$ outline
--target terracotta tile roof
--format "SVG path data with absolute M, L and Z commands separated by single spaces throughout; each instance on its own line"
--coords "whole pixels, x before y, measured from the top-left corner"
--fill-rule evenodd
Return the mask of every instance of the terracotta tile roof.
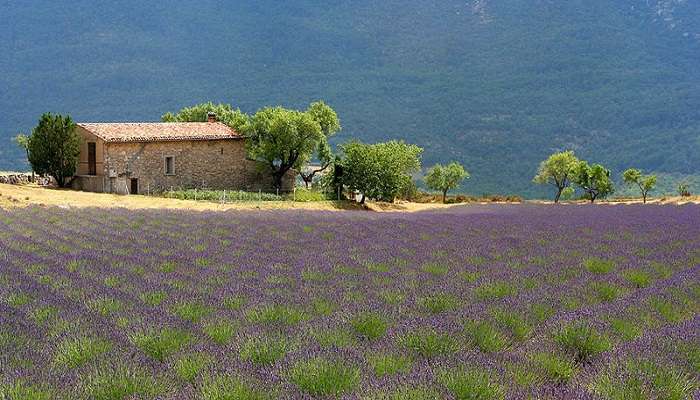
M 244 137 L 228 126 L 220 122 L 171 122 L 166 123 L 78 123 L 79 126 L 107 142 L 142 142 L 165 141 L 206 140 L 235 139 L 240 139 Z

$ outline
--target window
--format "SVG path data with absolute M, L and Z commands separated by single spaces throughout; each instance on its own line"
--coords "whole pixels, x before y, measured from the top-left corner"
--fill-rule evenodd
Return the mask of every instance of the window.
M 168 175 L 173 175 L 175 174 L 174 169 L 174 157 L 170 156 L 166 156 L 168 157 L 165 157 L 165 174 Z

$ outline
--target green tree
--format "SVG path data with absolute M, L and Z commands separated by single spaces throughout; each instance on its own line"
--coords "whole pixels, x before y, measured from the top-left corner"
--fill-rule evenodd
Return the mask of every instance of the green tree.
M 433 190 L 438 190 L 442 192 L 442 202 L 446 203 L 446 196 L 448 191 L 454 189 L 460 185 L 463 180 L 470 177 L 469 173 L 464 168 L 462 165 L 456 162 L 452 162 L 445 166 L 437 164 L 428 171 L 424 179 L 425 182 L 428 187 Z
M 643 203 L 646 203 L 648 194 L 656 186 L 657 180 L 657 175 L 643 175 L 639 169 L 631 168 L 626 170 L 623 174 L 623 181 L 629 185 L 637 185 L 641 192 L 643 199 Z
M 52 176 L 60 187 L 65 187 L 75 173 L 79 159 L 81 143 L 82 139 L 76 131 L 76 126 L 70 116 L 54 115 L 49 112 L 41 116 L 38 126 L 34 128 L 28 142 L 29 161 L 34 171 L 39 174 Z
M 557 191 L 554 202 L 558 203 L 562 193 L 565 188 L 570 186 L 572 177 L 575 175 L 579 160 L 575 155 L 573 151 L 566 151 L 553 154 L 540 164 L 537 175 L 533 178 L 533 182 L 540 184 L 551 184 L 555 186 Z
M 27 160 L 29 160 L 29 136 L 22 133 L 21 133 L 17 135 L 13 138 L 13 139 L 17 145 L 25 151 Z M 34 171 L 32 167 L 32 181 L 34 181 Z
M 576 169 L 576 172 L 573 178 L 575 184 L 581 188 L 592 203 L 598 198 L 604 198 L 614 192 L 614 185 L 610 177 L 611 174 L 609 170 L 598 164 L 589 165 L 586 161 L 580 161 Z
M 358 190 L 362 195 L 360 203 L 364 203 L 366 198 L 374 199 L 382 201 L 392 201 L 413 182 L 411 174 L 419 172 L 421 164 L 420 159 L 423 149 L 414 145 L 407 144 L 402 141 L 392 141 L 374 144 L 365 144 L 358 141 L 353 141 L 340 146 L 343 156 L 341 163 L 342 169 L 342 182 L 352 191 Z
M 161 116 L 162 122 L 207 122 L 209 113 L 214 113 L 219 121 L 229 126 L 239 132 L 243 130 L 248 120 L 248 116 L 238 109 L 234 109 L 231 105 L 222 103 L 218 104 L 207 102 L 184 108 L 174 114 L 169 112 Z
M 325 170 L 332 164 L 334 157 L 328 139 L 341 130 L 340 122 L 336 112 L 330 107 L 323 102 L 319 101 L 311 104 L 307 112 L 315 120 L 319 123 L 324 137 L 319 142 L 316 151 L 316 157 L 321 165 L 317 167 L 301 168 L 299 173 L 307 189 L 313 181 L 314 177 Z
M 321 124 L 313 117 L 312 113 L 286 109 L 281 107 L 268 107 L 260 110 L 252 117 L 244 130 L 247 138 L 248 152 L 251 157 L 263 163 L 269 168 L 276 188 L 281 188 L 284 175 L 291 169 L 300 170 L 310 159 L 314 151 L 318 149 L 320 143 L 325 137 Z

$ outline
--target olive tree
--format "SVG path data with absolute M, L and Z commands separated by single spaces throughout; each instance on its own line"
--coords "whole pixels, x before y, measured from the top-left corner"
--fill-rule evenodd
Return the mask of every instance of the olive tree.
M 260 110 L 252 117 L 244 130 L 248 149 L 249 156 L 267 166 L 273 178 L 274 186 L 278 189 L 282 187 L 283 178 L 290 169 L 300 170 L 302 166 L 308 162 L 314 151 L 318 149 L 319 144 L 324 138 L 324 134 L 320 124 L 313 115 L 307 112 L 286 109 L 281 107 L 268 107 Z
M 38 125 L 33 130 L 28 142 L 28 158 L 33 170 L 38 174 L 52 176 L 60 187 L 65 187 L 75 173 L 78 165 L 82 139 L 76 131 L 76 126 L 70 116 L 55 115 L 47 113 L 42 115 Z
M 248 116 L 238 109 L 234 109 L 231 105 L 222 103 L 218 104 L 207 102 L 188 107 L 183 108 L 176 113 L 169 112 L 161 116 L 162 122 L 207 122 L 210 113 L 214 113 L 219 121 L 240 132 L 245 126 L 248 121 Z
M 323 136 L 317 146 L 316 153 L 316 157 L 320 163 L 319 167 L 300 168 L 299 173 L 307 188 L 311 185 L 316 175 L 329 168 L 333 161 L 333 154 L 328 139 L 341 130 L 340 121 L 335 111 L 330 107 L 321 101 L 311 104 L 307 111 L 320 125 Z
M 643 175 L 639 169 L 631 168 L 626 170 L 623 174 L 623 181 L 629 185 L 635 185 L 639 188 L 643 198 L 643 203 L 646 203 L 649 192 L 655 188 L 657 181 L 657 175 Z
M 29 160 L 29 136 L 25 134 L 21 133 L 16 135 L 13 139 L 13 140 L 20 148 L 24 150 L 26 155 L 27 161 Z M 32 183 L 34 180 L 34 173 L 35 175 L 33 168 L 32 169 Z
M 359 191 L 362 195 L 360 203 L 364 203 L 366 198 L 374 199 L 382 201 L 392 201 L 403 191 L 412 184 L 412 174 L 420 170 L 420 159 L 423 149 L 415 145 L 407 144 L 402 141 L 392 141 L 374 144 L 365 144 L 358 141 L 353 141 L 340 146 L 342 157 L 339 162 L 342 170 L 342 182 L 350 191 Z
M 575 155 L 573 151 L 565 151 L 550 155 L 549 157 L 540 164 L 537 174 L 532 181 L 538 184 L 553 184 L 557 190 L 554 202 L 558 203 L 564 189 L 570 186 L 572 177 L 575 175 L 579 163 L 579 159 Z
M 575 184 L 581 188 L 585 192 L 588 199 L 593 203 L 599 198 L 604 198 L 614 192 L 614 184 L 610 177 L 611 172 L 600 164 L 589 165 L 586 161 L 579 161 L 573 180 Z
M 448 191 L 457 188 L 463 180 L 470 177 L 469 173 L 464 168 L 462 165 L 456 162 L 452 162 L 445 166 L 438 164 L 429 169 L 424 179 L 425 183 L 429 189 L 442 191 L 442 202 L 446 203 L 446 196 Z

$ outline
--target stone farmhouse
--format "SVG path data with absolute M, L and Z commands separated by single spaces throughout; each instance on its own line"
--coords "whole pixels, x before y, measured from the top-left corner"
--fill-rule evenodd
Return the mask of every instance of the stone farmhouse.
M 182 188 L 187 189 L 198 188 L 234 190 L 265 191 L 273 189 L 273 179 L 261 163 L 247 158 L 244 137 L 228 126 L 216 120 L 216 115 L 209 115 L 208 122 L 162 123 L 78 123 L 76 129 L 83 139 L 77 172 L 72 183 L 74 189 L 96 192 L 127 194 L 142 194 Z M 294 184 L 295 172 L 290 170 L 283 183 L 283 190 L 291 190 Z

